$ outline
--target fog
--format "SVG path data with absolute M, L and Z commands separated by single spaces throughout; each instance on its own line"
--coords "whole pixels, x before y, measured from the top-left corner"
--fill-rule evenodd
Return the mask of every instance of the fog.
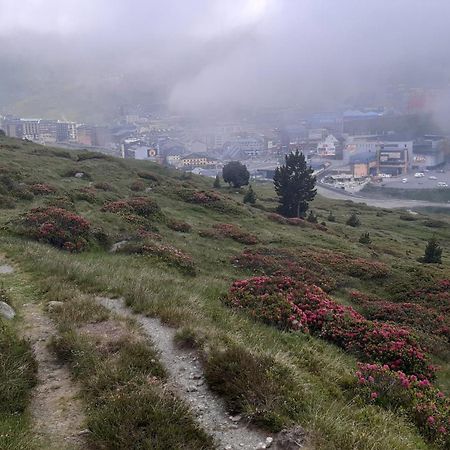
M 377 105 L 385 101 L 389 86 L 401 84 L 413 87 L 439 88 L 447 92 L 450 81 L 450 1 L 444 0 L 130 0 L 0 0 L 0 111 L 82 119 L 86 117 L 105 120 L 113 116 L 120 105 L 141 105 L 145 108 L 167 107 L 173 113 L 208 114 L 219 111 L 228 112 L 245 108 L 296 107 L 309 111 L 313 111 L 365 104 Z M 447 99 L 441 95 L 434 108 L 437 120 L 445 122 L 450 114 Z

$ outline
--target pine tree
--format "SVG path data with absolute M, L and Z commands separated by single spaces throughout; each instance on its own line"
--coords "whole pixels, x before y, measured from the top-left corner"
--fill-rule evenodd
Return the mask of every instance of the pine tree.
M 219 189 L 221 188 L 220 178 L 218 174 L 217 174 L 214 181 L 213 186 L 214 188 Z
M 355 212 L 353 212 L 350 216 L 346 222 L 346 224 L 353 227 L 357 227 L 361 224 L 359 219 Z
M 250 184 L 249 188 L 245 194 L 243 200 L 244 203 L 248 203 L 254 205 L 256 202 L 256 195 L 251 185 Z
M 438 263 L 438 264 L 442 263 L 441 256 L 442 258 L 442 249 L 434 236 L 428 241 L 426 248 L 425 249 L 424 256 L 420 259 L 424 263 Z
M 317 179 L 312 175 L 313 171 L 307 164 L 303 154 L 297 150 L 285 156 L 285 164 L 276 169 L 274 177 L 274 186 L 279 199 L 280 204 L 277 210 L 282 215 L 288 217 L 303 217 L 308 209 L 308 203 L 313 200 L 316 194 L 315 184 Z
M 327 219 L 330 222 L 336 222 L 336 219 L 332 211 L 330 211 L 328 216 Z

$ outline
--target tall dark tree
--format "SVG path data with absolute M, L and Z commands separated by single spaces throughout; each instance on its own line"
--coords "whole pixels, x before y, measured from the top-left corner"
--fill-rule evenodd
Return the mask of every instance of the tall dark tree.
M 313 200 L 316 194 L 315 184 L 317 179 L 312 175 L 313 171 L 307 164 L 303 154 L 297 150 L 285 156 L 285 164 L 275 170 L 274 181 L 275 190 L 279 198 L 279 203 L 278 212 L 285 217 L 303 217 L 308 209 L 308 203 Z
M 222 176 L 225 182 L 231 185 L 236 188 L 239 188 L 245 185 L 248 185 L 249 181 L 250 175 L 245 165 L 238 161 L 232 161 L 223 166 Z

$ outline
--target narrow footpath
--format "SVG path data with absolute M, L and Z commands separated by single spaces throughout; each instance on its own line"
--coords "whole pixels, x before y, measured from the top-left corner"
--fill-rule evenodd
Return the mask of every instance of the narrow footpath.
M 160 353 L 161 360 L 169 375 L 169 382 L 172 387 L 190 406 L 192 410 L 196 415 L 198 421 L 207 432 L 214 437 L 220 449 L 235 450 L 241 449 L 246 450 L 262 449 L 272 447 L 272 438 L 266 434 L 249 426 L 239 417 L 231 417 L 227 412 L 223 401 L 208 389 L 200 362 L 195 352 L 178 348 L 174 342 L 175 330 L 161 323 L 160 319 L 150 318 L 140 314 L 135 314 L 126 307 L 122 299 L 113 299 L 102 297 L 96 297 L 97 301 L 110 310 L 121 316 L 133 318 L 141 325 L 142 329 L 151 340 Z

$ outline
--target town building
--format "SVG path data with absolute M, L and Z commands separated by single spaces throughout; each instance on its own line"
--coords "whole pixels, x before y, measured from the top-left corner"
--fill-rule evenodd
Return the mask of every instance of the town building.
M 445 154 L 449 147 L 449 142 L 443 136 L 430 135 L 416 140 L 413 145 L 413 155 L 411 163 L 411 167 L 414 169 L 421 170 L 432 169 L 444 164 L 445 160 Z
M 188 155 L 181 158 L 181 162 L 183 167 L 202 167 L 215 166 L 218 162 L 217 160 L 208 156 L 204 154 L 198 154 L 195 153 Z
M 20 119 L 20 121 L 22 125 L 22 138 L 34 141 L 38 141 L 39 139 L 40 131 L 40 127 L 39 129 L 41 119 Z
M 389 174 L 395 176 L 405 174 L 409 171 L 410 165 L 410 158 L 412 154 L 413 141 L 392 142 L 386 141 L 379 144 L 377 151 L 377 156 L 378 174 Z

